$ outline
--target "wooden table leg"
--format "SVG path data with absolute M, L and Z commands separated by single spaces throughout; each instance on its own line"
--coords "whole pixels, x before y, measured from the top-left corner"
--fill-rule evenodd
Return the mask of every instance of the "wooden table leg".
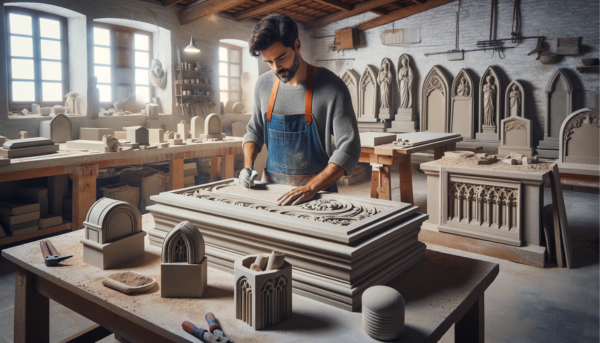
M 445 150 L 448 151 L 456 151 L 456 143 L 452 143 L 447 145 Z
M 73 180 L 72 199 L 72 230 L 75 231 L 83 228 L 83 223 L 91 206 L 96 202 L 96 180 L 98 173 L 98 164 L 87 165 L 77 166 L 74 172 L 73 172 L 68 176 Z
M 446 146 L 440 146 L 442 147 L 435 148 L 434 151 L 434 160 L 436 160 L 441 159 L 444 155 L 445 150 L 446 152 Z
M 399 170 L 400 192 L 400 198 L 401 202 L 409 203 L 414 205 L 413 191 L 412 180 L 412 170 L 411 155 L 407 154 L 399 163 Z
M 219 156 L 211 156 L 211 166 L 210 181 L 212 182 L 217 181 L 221 173 L 221 157 Z
M 49 342 L 49 299 L 36 291 L 34 287 L 34 274 L 22 268 L 18 267 L 16 271 L 15 284 L 14 330 L 14 342 L 18 343 L 29 342 L 41 342 L 39 343 Z
M 169 166 L 171 181 L 172 190 L 180 189 L 184 188 L 184 158 L 175 158 L 169 161 Z
M 482 294 L 480 298 L 476 301 L 463 317 L 455 325 L 455 342 L 459 342 L 472 343 L 472 342 L 483 343 L 485 339 L 484 334 L 484 295 Z
M 63 175 L 49 176 L 47 184 L 48 186 L 48 210 L 50 214 L 59 216 L 63 216 L 63 202 L 64 198 L 68 193 L 68 175 L 64 174 Z
M 377 165 L 371 164 L 372 168 L 371 176 L 371 190 L 370 197 L 373 198 L 377 199 L 378 197 L 378 193 L 380 176 L 379 169 L 382 165 Z
M 380 169 L 379 178 L 380 176 L 379 198 L 379 199 L 386 200 L 391 200 L 391 193 L 390 170 L 390 166 L 386 165 L 383 165 Z
M 233 178 L 235 177 L 234 172 L 234 155 L 226 155 L 221 158 L 222 163 L 221 170 L 221 179 L 223 180 Z

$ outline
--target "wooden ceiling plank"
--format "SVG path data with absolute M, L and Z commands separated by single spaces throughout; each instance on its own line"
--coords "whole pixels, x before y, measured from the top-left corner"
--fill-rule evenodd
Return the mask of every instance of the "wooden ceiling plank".
M 247 0 L 209 0 L 207 1 L 192 7 L 179 12 L 179 21 L 180 25 L 184 25 L 189 23 L 197 19 L 232 8 L 237 6 L 246 1 Z
M 249 19 L 256 16 L 284 7 L 297 1 L 298 0 L 276 0 L 269 2 L 258 6 L 252 7 L 244 11 L 238 13 L 233 16 L 238 21 Z
M 426 0 L 412 0 L 412 2 L 414 2 L 416 4 L 422 4 L 428 1 Z
M 310 30 L 322 27 L 357 14 L 372 10 L 384 5 L 398 1 L 399 0 L 373 0 L 369 1 L 356 4 L 350 11 L 340 11 L 304 24 L 306 30 Z
M 173 5 L 177 4 L 183 1 L 184 0 L 162 0 L 162 3 L 163 7 L 169 7 Z
M 455 0 L 430 0 L 422 4 L 415 5 L 402 9 L 397 10 L 390 13 L 384 16 L 377 17 L 362 23 L 356 26 L 357 30 L 365 31 L 404 18 L 433 8 L 453 1 Z
M 350 11 L 353 7 L 353 6 L 342 2 L 337 0 L 312 0 L 314 1 L 331 7 L 344 11 Z

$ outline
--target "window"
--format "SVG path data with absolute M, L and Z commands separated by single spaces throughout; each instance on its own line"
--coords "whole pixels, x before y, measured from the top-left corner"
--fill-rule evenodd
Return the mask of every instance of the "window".
M 236 102 L 241 100 L 241 78 L 242 64 L 241 66 L 242 51 L 240 47 L 235 46 L 223 43 L 220 43 L 219 52 L 219 57 L 220 61 L 219 66 L 219 72 L 220 98 L 221 102 L 225 103 L 230 100 Z
M 151 93 L 148 76 L 151 58 L 151 33 L 125 27 L 103 24 L 96 24 L 94 28 L 94 75 L 97 79 L 97 85 L 100 95 L 100 103 L 109 105 L 117 101 L 123 100 L 135 94 L 137 102 L 146 103 L 150 101 Z
M 68 89 L 68 80 L 66 20 L 64 18 L 37 11 L 18 9 L 7 9 L 8 44 L 9 106 L 11 110 L 18 110 L 29 106 L 33 103 L 37 103 L 43 106 L 51 106 L 64 103 L 64 97 Z

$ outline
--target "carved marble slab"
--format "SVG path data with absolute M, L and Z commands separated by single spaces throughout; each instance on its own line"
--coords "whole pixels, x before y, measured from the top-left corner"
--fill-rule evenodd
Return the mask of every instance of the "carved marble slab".
M 600 113 L 596 110 L 585 108 L 570 114 L 563 122 L 560 130 L 559 163 L 576 164 L 599 165 L 600 147 Z
M 342 74 L 341 78 L 344 82 L 348 88 L 352 99 L 352 103 L 354 111 L 356 116 L 358 116 L 359 110 L 359 87 L 360 77 L 353 69 L 348 69 Z
M 393 119 L 395 111 L 394 104 L 394 96 L 393 87 L 395 74 L 393 62 L 388 58 L 384 58 L 382 61 L 380 70 L 378 74 L 378 81 L 380 92 L 379 111 L 378 118 L 384 120 L 389 119 Z
M 51 139 L 56 143 L 64 143 L 73 139 L 72 136 L 72 127 L 71 120 L 64 113 L 58 114 L 50 120 L 45 121 L 41 121 L 39 125 L 39 137 L 45 137 Z
M 500 136 L 500 131 L 497 129 L 500 123 L 501 117 L 501 111 L 500 107 L 502 103 L 501 98 L 502 90 L 500 81 L 496 72 L 492 66 L 489 66 L 480 79 L 479 88 L 479 114 L 478 131 L 475 138 L 486 141 L 498 141 Z
M 518 81 L 514 80 L 506 87 L 505 100 L 505 106 L 504 104 L 505 111 L 504 118 L 515 117 L 520 117 L 525 118 L 525 93 L 522 85 Z
M 472 79 L 466 69 L 462 69 L 455 78 L 452 85 L 452 94 L 450 114 L 450 128 L 449 132 L 458 133 L 465 139 L 470 139 L 474 138 L 474 84 Z
M 503 158 L 513 152 L 517 152 L 529 157 L 533 157 L 533 150 L 531 146 L 532 136 L 531 138 L 532 131 L 531 120 L 519 117 L 509 117 L 501 121 L 501 144 L 498 150 L 498 157 Z
M 358 121 L 374 122 L 379 121 L 377 116 L 378 112 L 378 107 L 379 89 L 377 79 L 378 72 L 375 67 L 368 65 L 367 66 L 361 77 L 359 87 L 359 104 Z
M 415 132 L 418 128 L 416 113 L 416 104 L 414 86 L 416 82 L 413 69 L 414 65 L 409 55 L 403 54 L 398 58 L 397 77 L 397 82 L 399 94 L 400 95 L 397 113 L 394 120 L 391 124 L 391 128 L 386 131 L 395 133 L 408 132 Z
M 447 77 L 442 69 L 438 66 L 434 66 L 428 74 L 425 79 L 422 90 L 422 97 L 420 125 L 420 131 L 444 132 L 448 132 L 448 118 L 450 99 L 450 89 Z

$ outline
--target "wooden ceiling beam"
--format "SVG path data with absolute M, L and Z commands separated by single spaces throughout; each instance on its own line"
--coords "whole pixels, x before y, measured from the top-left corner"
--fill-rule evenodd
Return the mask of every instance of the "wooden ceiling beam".
M 355 27 L 359 30 L 364 31 L 387 24 L 406 17 L 422 12 L 447 3 L 454 1 L 455 0 L 430 0 L 422 4 L 415 5 L 402 9 L 397 10 L 390 13 L 384 16 L 377 17 L 362 23 Z
M 184 0 L 162 0 L 162 3 L 163 7 L 169 7 L 179 3 L 183 1 Z
M 418 4 L 422 4 L 428 1 L 426 0 L 412 0 L 413 3 Z
M 179 21 L 180 25 L 184 25 L 189 23 L 197 19 L 216 13 L 224 11 L 237 6 L 246 1 L 247 0 L 209 0 L 199 4 L 190 8 L 188 8 L 179 12 Z
M 249 9 L 234 14 L 234 18 L 238 21 L 249 19 L 253 17 L 267 13 L 286 6 L 293 3 L 299 0 L 274 0 L 272 1 L 258 6 L 247 8 Z M 218 1 L 214 0 L 212 1 Z
M 310 30 L 322 27 L 343 19 L 365 12 L 370 11 L 387 4 L 392 3 L 398 0 L 371 0 L 373 1 L 364 2 L 356 4 L 351 10 L 347 11 L 340 11 L 304 24 L 306 30 Z
M 343 11 L 350 11 L 353 7 L 352 5 L 336 0 L 312 0 L 314 1 Z

